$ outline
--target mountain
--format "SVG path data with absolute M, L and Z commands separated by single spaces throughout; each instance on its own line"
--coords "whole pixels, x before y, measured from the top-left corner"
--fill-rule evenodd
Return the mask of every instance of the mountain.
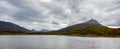
M 91 19 L 85 22 L 73 25 L 62 29 L 58 30 L 58 32 L 66 32 L 77 29 L 86 27 L 95 26 L 104 26 L 97 21 L 98 20 Z
M 9 22 L 0 21 L 0 33 L 2 31 L 15 30 L 26 32 L 32 32 L 29 30 L 24 28 L 13 23 Z
M 49 32 L 51 30 L 43 29 L 39 32 Z
M 36 32 L 36 30 L 34 29 L 32 29 L 31 32 Z
M 81 27 L 94 26 L 104 26 L 100 24 L 97 20 L 92 19 L 87 21 L 86 22 L 77 24 L 70 27 Z

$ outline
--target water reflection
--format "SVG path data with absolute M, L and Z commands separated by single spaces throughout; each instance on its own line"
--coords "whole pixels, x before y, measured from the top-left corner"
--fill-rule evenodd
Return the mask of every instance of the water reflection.
M 46 35 L 41 35 L 39 36 L 0 36 L 0 48 L 3 49 L 9 49 L 7 48 L 12 49 L 120 49 L 120 38 L 96 38 L 82 37 L 78 37 L 64 36 L 60 36 Z

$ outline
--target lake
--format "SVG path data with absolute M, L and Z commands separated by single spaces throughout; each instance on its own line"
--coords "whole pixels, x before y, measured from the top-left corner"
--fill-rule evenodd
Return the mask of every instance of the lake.
M 80 37 L 68 36 L 64 36 L 50 35 L 21 35 L 21 36 L 19 35 L 17 36 L 0 36 L 0 49 L 120 49 L 120 38 L 103 38 L 101 37 L 102 38 L 87 37 Z

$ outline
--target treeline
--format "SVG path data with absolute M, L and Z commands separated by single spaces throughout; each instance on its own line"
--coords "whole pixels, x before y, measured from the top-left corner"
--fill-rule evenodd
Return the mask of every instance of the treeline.
M 120 36 L 120 28 L 116 29 L 106 27 L 102 26 L 92 26 L 88 27 L 84 27 L 75 29 L 74 28 L 68 31 L 60 32 L 56 31 L 44 32 L 35 32 L 31 33 L 19 31 L 13 30 L 15 31 L 6 31 L 0 32 L 0 35 L 66 35 L 79 36 L 102 36 L 111 37 L 116 36 Z
M 86 27 L 70 30 L 72 31 L 66 32 L 61 33 L 64 35 L 69 35 L 82 36 L 120 36 L 120 28 L 116 29 L 106 27 L 100 26 L 92 26 L 90 27 Z
M 85 27 L 74 29 L 74 28 L 70 30 L 62 32 L 57 31 L 45 32 L 41 33 L 43 32 L 32 33 L 33 36 L 33 34 L 36 35 L 65 35 L 78 36 L 104 36 L 105 37 L 106 36 L 107 37 L 120 36 L 120 28 L 116 29 L 106 27 L 102 26 L 91 26 L 89 27 Z
M 16 30 L 10 30 L 6 31 L 2 31 L 1 30 L 0 35 L 27 35 L 29 33 L 25 32 Z

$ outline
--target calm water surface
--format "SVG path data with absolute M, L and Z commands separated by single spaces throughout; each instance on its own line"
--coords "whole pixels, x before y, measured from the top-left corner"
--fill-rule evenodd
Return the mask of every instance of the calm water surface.
M 37 35 L 39 36 L 35 35 L 29 35 L 31 36 L 27 35 L 23 35 L 25 36 L 0 36 L 0 49 L 120 49 L 120 38 L 99 38 L 85 37 L 80 37 L 66 36 L 62 36 L 48 35 Z

